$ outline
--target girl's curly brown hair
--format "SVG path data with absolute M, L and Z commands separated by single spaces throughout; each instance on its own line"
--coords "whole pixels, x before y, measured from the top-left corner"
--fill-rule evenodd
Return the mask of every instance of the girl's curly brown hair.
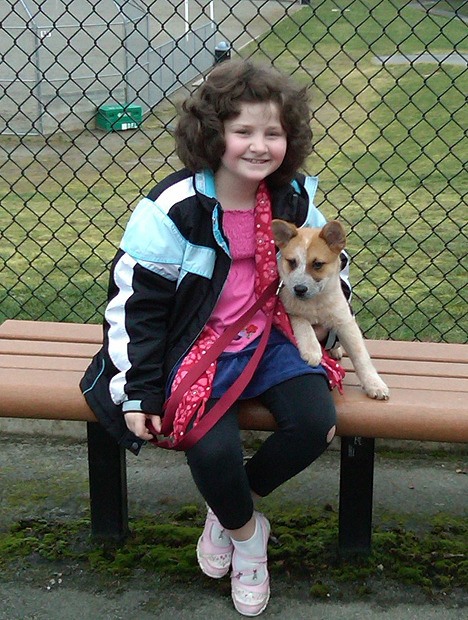
M 298 86 L 290 78 L 271 67 L 256 65 L 247 60 L 227 60 L 216 66 L 209 74 L 203 83 L 181 106 L 178 123 L 175 134 L 177 154 L 184 165 L 193 172 L 208 168 L 214 171 L 218 169 L 225 150 L 224 131 L 224 122 L 240 114 L 240 107 L 242 103 L 274 102 L 279 106 L 280 120 L 287 136 L 287 150 L 281 166 L 269 176 L 269 181 L 276 186 L 290 181 L 312 150 L 310 122 L 311 117 L 306 89 Z

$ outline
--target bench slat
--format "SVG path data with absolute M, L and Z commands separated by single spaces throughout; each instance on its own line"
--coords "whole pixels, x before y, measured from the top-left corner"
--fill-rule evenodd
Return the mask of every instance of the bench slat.
M 102 326 L 95 324 L 85 324 L 20 320 L 8 319 L 0 327 L 0 337 L 4 339 L 21 340 L 44 340 L 54 342 L 74 342 L 98 343 L 102 341 Z
M 5 365 L 9 364 L 6 358 L 9 354 L 15 358 L 23 355 L 27 357 L 35 356 L 39 359 L 54 357 L 58 360 L 64 360 L 70 358 L 80 358 L 87 361 L 82 367 L 84 370 L 92 357 L 98 349 L 100 345 L 84 343 L 69 343 L 45 341 L 0 340 L 0 355 L 5 357 Z M 468 363 L 420 361 L 416 363 L 414 361 L 397 359 L 374 359 L 375 365 L 379 372 L 386 375 L 419 376 L 446 380 L 451 378 L 468 379 Z M 341 363 L 347 372 L 353 372 L 352 364 L 348 358 L 344 358 Z
M 68 342 L 73 343 L 80 342 L 100 345 L 102 338 L 102 325 L 27 321 L 10 319 L 5 321 L 0 327 L 0 338 L 15 340 L 43 340 L 53 342 Z M 372 357 L 376 359 L 385 358 L 420 361 L 436 361 L 468 363 L 468 348 L 462 344 L 419 342 L 408 342 L 381 340 L 367 340 L 366 344 Z
M 456 377 L 463 379 L 468 379 L 468 364 L 449 362 L 442 362 L 418 361 L 394 359 L 374 359 L 374 364 L 377 370 L 383 375 L 390 374 L 399 374 L 409 376 L 432 377 L 438 379 L 445 380 L 445 378 Z M 344 358 L 341 363 L 347 372 L 352 370 L 352 366 L 351 362 L 348 358 Z
M 26 355 L 0 355 L 0 368 L 49 370 L 56 371 L 71 370 L 83 373 L 89 364 L 89 359 L 84 357 L 61 357 Z M 396 374 L 386 373 L 382 375 L 384 379 L 391 389 L 396 388 L 423 390 L 429 390 L 457 392 L 468 391 L 468 384 L 465 379 L 452 376 L 445 376 L 449 372 L 442 372 L 442 375 L 435 376 L 417 376 L 409 374 Z M 348 370 L 344 381 L 345 385 L 359 386 L 359 381 L 353 370 Z M 444 380 L 439 380 L 440 376 L 444 376 Z
M 50 341 L 5 340 L 0 338 L 0 354 L 9 355 L 24 355 L 47 356 L 54 356 L 58 358 L 71 357 L 78 357 L 85 358 L 90 361 L 93 356 L 99 348 L 97 344 L 80 342 L 76 343 L 71 343 Z
M 38 419 L 53 419 L 91 421 L 96 421 L 95 416 L 88 407 L 79 389 L 79 381 L 83 373 L 70 370 L 64 371 L 20 369 L 9 369 L 0 368 L 0 383 L 3 387 L 0 417 L 18 417 Z
M 392 399 L 393 389 L 397 388 L 416 391 L 427 390 L 449 392 L 464 392 L 468 402 L 468 385 L 466 379 L 462 378 L 446 377 L 440 381 L 438 377 L 428 376 L 420 376 L 382 373 L 382 377 L 389 387 L 391 391 L 391 397 Z M 360 386 L 359 380 L 354 372 L 347 372 L 344 382 L 344 386 Z
M 83 373 L 89 364 L 90 358 L 82 357 L 66 357 L 30 355 L 8 355 L 0 354 L 0 368 L 23 369 L 35 369 L 54 370 L 58 371 L 63 370 L 74 370 Z
M 433 441 L 468 442 L 468 415 L 460 415 L 466 408 L 467 394 L 439 391 L 415 390 L 410 393 L 405 389 L 394 389 L 390 400 L 386 402 L 363 399 L 361 391 L 358 387 L 348 386 L 343 396 L 334 391 L 334 396 L 338 414 L 338 433 L 342 435 L 402 439 L 413 439 Z M 0 417 L 14 417 L 94 421 L 95 417 L 88 407 L 78 388 L 81 372 L 19 369 L 0 369 L 0 383 L 3 387 Z M 243 413 L 242 422 L 243 427 L 255 430 L 272 430 L 274 426 L 271 415 L 263 408 L 264 415 L 254 415 L 258 409 L 250 403 L 248 411 Z M 17 394 L 21 394 L 20 402 Z
M 375 402 L 370 399 L 363 401 L 362 394 L 358 388 L 350 387 L 342 399 L 335 394 L 338 420 L 337 425 L 337 435 L 351 437 L 356 436 L 374 438 L 399 439 L 464 443 L 468 442 L 468 415 L 459 415 L 466 400 L 466 394 L 459 394 L 455 400 L 450 393 L 425 391 L 415 392 L 413 398 L 409 400 L 407 390 L 393 389 L 391 400 L 384 402 Z M 269 431 L 274 427 L 271 414 L 258 403 L 249 402 L 243 409 L 240 416 L 241 427 L 245 429 Z
M 370 354 L 374 359 L 385 358 L 419 361 L 436 361 L 447 362 L 468 363 L 468 347 L 462 344 L 448 343 L 415 342 L 384 340 L 365 340 Z

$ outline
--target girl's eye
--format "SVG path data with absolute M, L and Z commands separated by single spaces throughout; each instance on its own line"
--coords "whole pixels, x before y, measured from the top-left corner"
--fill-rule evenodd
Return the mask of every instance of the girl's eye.
M 314 261 L 312 265 L 313 269 L 317 271 L 321 270 L 325 264 L 325 262 L 319 261 Z
M 290 269 L 293 270 L 297 267 L 297 260 L 295 259 L 287 259 L 287 262 Z

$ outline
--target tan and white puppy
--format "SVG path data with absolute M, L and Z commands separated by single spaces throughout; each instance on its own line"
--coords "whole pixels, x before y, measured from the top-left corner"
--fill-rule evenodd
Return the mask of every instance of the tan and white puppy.
M 281 253 L 278 266 L 283 285 L 280 296 L 289 315 L 302 358 L 312 366 L 316 366 L 320 363 L 322 355 L 321 347 L 312 325 L 321 325 L 330 330 L 335 330 L 341 343 L 349 356 L 364 390 L 369 397 L 377 399 L 389 399 L 389 390 L 378 374 L 373 365 L 364 343 L 363 337 L 341 288 L 340 277 L 340 253 L 346 245 L 346 235 L 343 227 L 338 221 L 331 221 L 322 228 L 299 228 L 282 220 L 273 220 L 272 225 L 274 240 Z

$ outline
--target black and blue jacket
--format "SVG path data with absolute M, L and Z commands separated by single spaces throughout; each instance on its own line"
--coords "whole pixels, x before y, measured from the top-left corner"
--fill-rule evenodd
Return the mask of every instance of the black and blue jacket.
M 127 429 L 123 413 L 136 410 L 161 415 L 165 394 L 165 384 L 170 372 L 191 347 L 206 324 L 221 293 L 231 265 L 229 245 L 223 231 L 223 212 L 216 198 L 213 174 L 209 170 L 194 174 L 186 169 L 172 174 L 158 184 L 136 207 L 129 221 L 111 268 L 107 307 L 104 318 L 103 346 L 93 359 L 80 384 L 85 398 L 101 423 L 121 445 L 136 453 L 143 442 Z M 318 181 L 316 177 L 298 175 L 291 184 L 278 188 L 271 188 L 273 218 L 285 219 L 299 226 L 323 227 L 326 220 L 313 203 Z M 344 291 L 350 293 L 346 258 L 342 273 Z

